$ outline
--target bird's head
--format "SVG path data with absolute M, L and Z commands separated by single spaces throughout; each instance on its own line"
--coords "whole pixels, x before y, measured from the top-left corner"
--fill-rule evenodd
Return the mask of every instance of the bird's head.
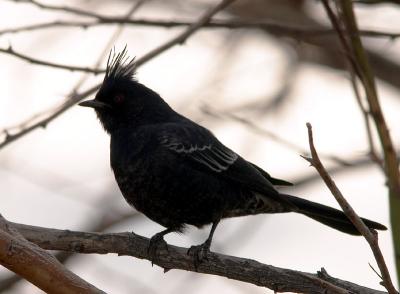
M 94 108 L 99 119 L 105 130 L 110 134 L 122 128 L 154 123 L 167 120 L 171 116 L 172 110 L 157 93 L 138 82 L 135 77 L 135 73 L 136 65 L 133 58 L 130 59 L 127 55 L 127 51 L 125 46 L 124 50 L 116 54 L 115 51 L 111 51 L 108 60 L 105 76 L 102 84 L 94 99 L 82 102 L 78 105 Z

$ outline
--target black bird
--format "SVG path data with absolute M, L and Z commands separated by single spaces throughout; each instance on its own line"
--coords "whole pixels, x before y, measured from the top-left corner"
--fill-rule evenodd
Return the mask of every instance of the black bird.
M 273 185 L 292 185 L 286 181 L 274 178 L 259 167 L 243 158 L 225 146 L 208 130 L 176 112 L 155 92 L 135 80 L 135 63 L 126 56 L 126 48 L 118 54 L 110 53 L 103 83 L 94 100 L 82 102 L 80 105 L 94 108 L 99 119 L 106 132 L 111 135 L 110 158 L 115 178 L 126 201 L 148 217 L 166 228 L 152 237 L 149 248 L 149 252 L 153 258 L 159 243 L 164 243 L 163 236 L 171 232 L 181 232 L 187 224 L 199 227 L 212 223 L 211 231 L 205 243 L 191 248 L 198 257 L 209 250 L 214 232 L 220 220 L 224 218 L 252 215 L 263 213 L 276 213 L 297 212 L 342 232 L 354 235 L 361 235 L 342 211 L 277 191 Z M 364 218 L 364 223 L 371 229 L 386 230 L 386 226 Z

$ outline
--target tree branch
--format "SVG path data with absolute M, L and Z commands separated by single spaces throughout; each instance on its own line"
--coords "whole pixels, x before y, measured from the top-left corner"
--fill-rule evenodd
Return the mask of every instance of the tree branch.
M 325 183 L 332 193 L 346 215 L 358 230 L 366 239 L 370 246 L 380 270 L 384 285 L 390 294 L 398 294 L 391 280 L 391 278 L 378 243 L 378 235 L 376 231 L 370 230 L 356 213 L 344 197 L 330 176 L 325 169 L 320 160 L 314 145 L 313 138 L 312 127 L 310 123 L 307 123 L 309 142 L 310 149 L 312 157 L 311 159 L 303 157 L 307 160 L 314 166 Z
M 100 88 L 101 84 L 99 84 L 81 93 L 75 93 L 65 99 L 65 101 L 59 105 L 41 113 L 33 116 L 24 122 L 17 126 L 0 131 L 0 136 L 3 132 L 4 139 L 0 144 L 0 149 L 22 137 L 28 133 L 40 127 L 44 127 L 53 120 L 77 103 L 95 92 Z M 236 0 L 222 0 L 220 3 L 206 11 L 204 14 L 199 17 L 198 21 L 193 24 L 175 37 L 144 55 L 136 61 L 137 68 L 160 54 L 178 44 L 182 44 L 203 25 L 209 21 L 212 17 L 214 15 Z
M 367 55 L 360 38 L 357 22 L 354 13 L 352 3 L 348 1 L 340 1 L 340 19 L 337 18 L 330 8 L 327 0 L 323 0 L 322 2 L 333 25 L 336 29 L 342 46 L 347 53 L 347 57 L 353 67 L 354 71 L 363 85 L 369 109 L 369 114 L 373 119 L 379 138 L 383 154 L 385 175 L 387 179 L 389 190 L 390 214 L 392 229 L 392 233 L 397 271 L 397 276 L 400 280 L 400 197 L 400 182 L 399 163 L 389 131 L 380 103 L 375 83 L 374 75 Z M 348 41 L 341 30 L 337 28 L 337 23 L 341 20 L 346 29 Z
M 253 260 L 235 257 L 211 252 L 203 262 L 197 267 L 197 272 L 221 276 L 268 288 L 278 292 L 330 293 L 344 293 L 383 294 L 384 292 L 367 288 L 345 281 L 330 277 L 324 270 L 316 274 L 307 273 L 266 265 Z M 132 233 L 93 233 L 54 229 L 11 223 L 25 238 L 47 250 L 60 250 L 81 253 L 89 253 L 104 254 L 113 253 L 124 256 L 131 256 L 141 259 L 151 260 L 148 254 L 149 239 Z M 167 271 L 171 269 L 178 269 L 196 272 L 191 255 L 187 254 L 187 248 L 168 245 L 166 249 L 160 248 L 157 252 L 157 259 L 153 262 Z
M 52 255 L 36 245 L 29 242 L 17 231 L 0 215 L 0 263 L 5 267 L 21 276 L 47 293 L 63 293 L 67 294 L 78 293 L 105 293 L 91 285 L 67 269 Z
M 96 69 L 87 67 L 83 67 L 67 65 L 61 64 L 45 61 L 28 56 L 18 52 L 13 49 L 11 45 L 7 48 L 0 48 L 0 52 L 6 54 L 13 56 L 33 64 L 45 66 L 54 68 L 67 70 L 72 71 L 81 71 L 83 72 L 97 74 L 106 72 L 105 71 L 105 69 Z
M 27 25 L 0 30 L 0 35 L 14 33 L 18 33 L 58 27 L 80 27 L 84 29 L 95 26 L 119 24 L 128 25 L 153 27 L 162 28 L 169 28 L 193 25 L 194 21 L 176 20 L 148 19 L 128 19 L 121 17 L 109 17 L 96 14 L 96 21 L 67 21 L 59 20 Z M 222 20 L 214 19 L 202 26 L 203 29 L 261 29 L 268 30 L 277 34 L 283 34 L 300 38 L 303 36 L 318 36 L 335 35 L 335 30 L 327 28 L 317 28 L 309 26 L 302 26 L 279 23 L 274 21 L 256 20 Z M 363 37 L 383 38 L 396 39 L 400 37 L 400 33 L 383 31 L 371 29 L 364 29 L 359 31 Z

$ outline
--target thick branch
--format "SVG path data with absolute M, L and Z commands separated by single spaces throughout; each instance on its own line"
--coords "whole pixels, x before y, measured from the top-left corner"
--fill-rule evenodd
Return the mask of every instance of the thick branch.
M 359 286 L 355 284 L 328 276 L 325 271 L 315 274 L 285 269 L 263 264 L 253 260 L 241 258 L 214 253 L 210 253 L 207 258 L 198 266 L 197 271 L 202 273 L 217 275 L 269 288 L 278 292 L 330 293 L 356 293 L 383 294 L 383 292 Z M 80 232 L 65 230 L 59 230 L 12 223 L 25 238 L 47 250 L 61 250 L 82 253 L 93 253 L 102 254 L 115 253 L 119 255 L 132 256 L 137 258 L 150 260 L 147 251 L 150 239 L 131 233 L 119 233 L 107 234 Z M 158 256 L 154 263 L 167 270 L 172 269 L 178 269 L 190 271 L 196 271 L 194 267 L 192 257 L 187 254 L 187 249 L 175 246 L 168 245 L 168 249 L 157 250 Z
M 52 255 L 36 245 L 29 242 L 17 231 L 0 215 L 0 264 L 21 276 L 41 289 L 48 293 L 70 294 L 75 293 L 105 293 L 91 285 L 67 269 Z

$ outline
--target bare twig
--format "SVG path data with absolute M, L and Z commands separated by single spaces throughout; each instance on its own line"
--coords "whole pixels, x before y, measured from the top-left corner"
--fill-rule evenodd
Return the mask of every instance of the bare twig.
M 373 118 L 380 142 L 384 159 L 385 176 L 386 176 L 389 189 L 390 215 L 392 228 L 392 233 L 397 271 L 397 276 L 400 280 L 400 182 L 399 163 L 389 131 L 380 103 L 375 83 L 374 75 L 360 37 L 358 28 L 351 1 L 344 1 L 342 0 L 338 2 L 341 20 L 347 31 L 348 41 L 341 30 L 337 29 L 337 32 L 343 48 L 346 50 L 348 58 L 364 88 L 366 98 L 370 112 L 371 117 Z M 329 7 L 327 0 L 322 0 L 332 24 L 336 28 L 339 21 Z
M 97 26 L 118 24 L 140 26 L 168 28 L 193 25 L 194 21 L 180 20 L 144 19 L 127 19 L 123 17 L 110 17 L 92 13 L 90 14 L 97 19 L 94 21 L 67 21 L 61 20 L 45 22 L 0 30 L 0 35 L 6 34 L 17 33 L 60 27 L 80 27 L 84 29 Z M 334 35 L 336 31 L 328 28 L 321 28 L 317 29 L 310 26 L 302 26 L 286 24 L 273 21 L 257 20 L 222 20 L 214 19 L 202 26 L 203 29 L 261 29 L 268 30 L 276 34 L 283 34 L 300 38 L 304 36 L 312 37 Z M 393 32 L 393 33 L 371 29 L 361 29 L 360 34 L 365 37 L 382 38 L 396 39 L 400 37 L 400 33 Z
M 26 134 L 40 127 L 44 127 L 49 123 L 78 102 L 82 100 L 95 92 L 100 88 L 101 84 L 99 84 L 81 93 L 77 93 L 69 96 L 66 100 L 59 105 L 41 113 L 41 118 L 37 119 L 38 115 L 35 115 L 21 124 L 15 127 L 5 129 L 0 132 L 4 134 L 4 139 L 0 144 L 0 148 L 1 148 L 22 137 Z M 176 36 L 162 45 L 149 52 L 137 60 L 136 64 L 138 67 L 142 65 L 165 51 L 178 44 L 182 44 L 186 40 L 204 24 L 208 22 L 212 16 L 236 0 L 222 0 L 219 4 L 205 12 L 198 20 L 198 21 Z M 21 125 L 25 126 L 24 128 L 20 128 Z
M 230 119 L 239 123 L 243 125 L 252 131 L 267 137 L 280 144 L 285 147 L 295 151 L 303 155 L 305 155 L 309 152 L 302 147 L 292 142 L 269 130 L 260 127 L 260 126 L 245 118 L 232 113 L 225 112 L 221 113 L 218 112 L 207 105 L 204 105 L 202 108 L 203 113 L 215 117 L 221 117 Z M 348 166 L 351 164 L 345 160 L 333 155 L 328 154 L 324 154 L 323 157 L 341 165 Z
M 384 285 L 390 294 L 398 294 L 391 280 L 391 278 L 378 243 L 378 236 L 377 232 L 369 229 L 363 222 L 344 197 L 330 176 L 325 169 L 320 160 L 314 145 L 313 138 L 312 127 L 310 123 L 307 123 L 309 142 L 311 154 L 312 158 L 305 158 L 314 166 L 325 183 L 332 193 L 346 215 L 358 230 L 365 238 L 369 244 L 374 255 L 382 276 Z
M 398 167 L 398 163 L 391 138 L 380 104 L 373 74 L 367 56 L 360 40 L 357 26 L 351 2 L 347 1 L 340 1 L 344 21 L 351 43 L 352 48 L 349 51 L 352 57 L 351 59 L 355 72 L 359 77 L 364 87 L 367 100 L 369 105 L 371 116 L 373 117 L 380 139 L 382 149 L 384 154 L 386 174 L 389 181 L 389 185 L 390 191 L 393 197 L 400 197 L 400 176 Z M 336 16 L 330 16 L 333 23 Z M 323 0 L 323 3 L 327 3 L 326 0 Z M 346 46 L 344 40 L 343 46 Z
M 354 91 L 357 103 L 360 109 L 363 116 L 367 137 L 369 148 L 369 155 L 372 161 L 374 161 L 380 168 L 384 173 L 385 171 L 384 166 L 382 161 L 377 152 L 376 149 L 373 136 L 372 137 L 372 132 L 369 114 L 364 105 L 360 94 L 358 88 L 357 81 L 353 71 L 351 69 L 350 72 L 351 78 L 350 76 L 352 86 Z
M 197 272 L 217 275 L 269 288 L 277 292 L 330 293 L 343 293 L 383 294 L 384 292 L 366 288 L 327 276 L 318 275 L 280 268 L 263 264 L 253 260 L 235 257 L 211 252 L 197 268 Z M 51 229 L 12 223 L 15 228 L 29 240 L 45 249 L 72 251 L 80 253 L 95 253 L 100 254 L 115 253 L 119 255 L 130 256 L 149 260 L 147 249 L 150 240 L 133 233 L 121 233 L 103 234 Z M 157 252 L 156 264 L 167 269 L 178 269 L 192 271 L 196 271 L 193 262 L 192 257 L 188 255 L 186 248 L 169 245 L 166 249 L 160 248 Z M 351 292 L 347 287 L 351 286 Z
M 35 0 L 14 0 L 15 2 L 20 3 L 28 3 L 36 6 L 41 9 L 45 9 L 50 10 L 63 12 L 72 13 L 77 15 L 96 18 L 96 14 L 95 13 L 76 8 L 74 8 L 67 6 L 60 6 L 48 4 L 45 4 Z
M 21 276 L 47 293 L 63 293 L 67 294 L 76 293 L 105 293 L 91 285 L 67 269 L 53 256 L 38 246 L 29 242 L 17 231 L 0 215 L 0 263 L 7 268 Z
M 60 69 L 72 71 L 80 71 L 88 73 L 99 74 L 99 73 L 103 73 L 106 71 L 103 69 L 96 69 L 87 67 L 83 67 L 67 65 L 61 64 L 45 61 L 28 56 L 18 52 L 13 49 L 11 45 L 7 48 L 0 48 L 0 53 L 2 53 L 10 55 L 33 64 L 45 66 Z
M 102 216 L 89 227 L 89 231 L 101 232 L 108 228 L 125 220 L 133 217 L 137 215 L 135 211 L 128 214 L 118 214 L 113 211 L 111 215 L 109 209 Z M 105 47 L 94 67 L 94 68 L 98 68 L 101 62 L 106 55 L 110 46 L 112 46 L 122 32 L 124 26 L 120 25 L 113 34 L 110 39 L 108 43 Z M 0 293 L 13 286 L 20 281 L 21 281 L 21 277 L 14 275 L 10 275 L 8 276 L 0 278 Z M 55 257 L 62 263 L 64 263 L 70 259 L 74 254 L 73 252 L 62 252 L 56 254 Z M 132 16 L 147 0 L 139 0 L 138 2 L 134 3 L 132 7 L 126 15 L 126 19 Z M 89 75 L 84 75 L 79 81 L 72 91 L 73 93 L 79 89 Z

